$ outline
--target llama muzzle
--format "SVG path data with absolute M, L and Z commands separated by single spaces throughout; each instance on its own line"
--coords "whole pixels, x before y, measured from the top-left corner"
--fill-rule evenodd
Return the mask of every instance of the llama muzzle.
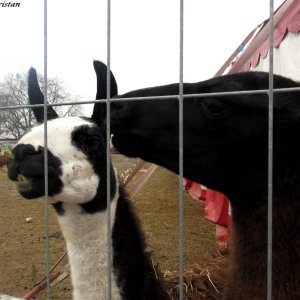
M 18 174 L 17 179 L 17 183 L 16 183 L 18 191 L 20 192 L 23 191 L 29 191 L 32 187 L 32 180 L 29 178 L 21 174 Z

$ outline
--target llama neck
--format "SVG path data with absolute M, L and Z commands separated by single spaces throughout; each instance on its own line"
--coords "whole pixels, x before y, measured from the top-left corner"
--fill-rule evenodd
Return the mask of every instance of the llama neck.
M 66 241 L 71 269 L 71 273 L 73 288 L 73 294 L 74 300 L 85 299 L 89 300 L 100 299 L 106 299 L 108 294 L 107 283 L 108 256 L 107 255 L 107 211 L 91 214 L 87 214 L 83 212 L 81 207 L 75 204 L 63 204 L 64 208 L 64 214 L 57 216 Z M 115 275 L 112 275 L 112 299 L 121 299 L 121 293 L 116 283 Z M 111 224 L 113 225 L 115 221 L 115 214 L 118 201 L 116 197 L 111 203 Z
M 233 218 L 231 252 L 231 268 L 228 278 L 224 299 L 229 300 L 242 299 L 246 294 L 248 299 L 266 299 L 267 265 L 267 205 L 265 205 L 251 212 L 243 213 L 239 212 L 238 209 L 233 209 Z M 300 294 L 300 221 L 299 217 L 300 211 L 300 204 L 298 199 L 279 199 L 274 196 L 273 205 L 273 256 L 272 275 L 273 295 L 272 299 L 276 300 L 285 299 L 296 299 Z

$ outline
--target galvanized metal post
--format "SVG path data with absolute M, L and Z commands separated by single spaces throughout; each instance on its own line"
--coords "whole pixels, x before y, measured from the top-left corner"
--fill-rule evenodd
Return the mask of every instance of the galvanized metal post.
M 272 252 L 273 241 L 272 237 L 273 231 L 273 97 L 274 93 L 273 76 L 273 60 L 274 30 L 274 7 L 273 0 L 270 0 L 270 4 L 269 31 L 269 98 L 268 117 L 269 115 L 268 124 L 268 219 L 267 224 L 268 239 L 267 243 L 268 247 L 267 252 L 267 300 L 272 300 Z
M 107 175 L 106 173 L 107 179 L 107 242 L 108 240 L 107 247 L 107 253 L 108 259 L 107 274 L 108 290 L 108 294 L 107 298 L 110 300 L 112 299 L 112 249 L 111 226 L 111 212 L 110 208 L 111 198 L 111 184 L 110 177 L 111 179 L 110 158 L 110 99 L 111 96 L 110 91 L 110 55 L 111 51 L 110 47 L 111 45 L 110 41 L 111 35 L 111 1 L 107 0 L 107 89 L 106 110 L 107 114 L 106 115 L 106 157 Z
M 47 87 L 48 59 L 48 11 L 47 0 L 44 0 L 44 92 L 44 151 L 44 166 L 45 194 L 44 199 L 45 229 L 44 228 L 45 234 L 45 267 L 47 287 L 47 299 L 50 300 L 51 298 L 50 291 L 51 293 L 50 286 L 50 256 L 49 233 L 49 210 L 48 212 L 49 207 L 48 186 L 48 162 L 47 139 Z
M 180 0 L 180 48 L 179 75 L 180 79 L 179 86 L 179 269 L 180 283 L 179 294 L 180 300 L 184 300 L 184 238 L 184 209 L 183 186 L 183 153 L 184 149 L 183 136 L 183 78 L 183 57 L 184 35 L 184 0 Z

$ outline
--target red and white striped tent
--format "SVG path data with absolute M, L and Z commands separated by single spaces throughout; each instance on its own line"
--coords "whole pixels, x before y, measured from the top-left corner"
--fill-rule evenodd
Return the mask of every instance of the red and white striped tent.
M 285 0 L 282 4 L 274 13 L 274 38 L 273 67 L 274 73 L 287 77 L 300 82 L 300 0 Z M 269 71 L 269 20 L 266 20 L 249 34 L 229 58 L 216 74 L 215 76 L 220 76 L 229 73 L 233 73 L 249 71 Z M 219 242 L 227 242 L 229 238 L 229 230 L 230 216 L 228 200 L 223 194 L 209 189 L 204 189 L 200 184 L 185 180 L 185 188 L 189 191 L 193 198 L 205 201 L 205 217 L 209 220 L 216 224 L 216 237 Z

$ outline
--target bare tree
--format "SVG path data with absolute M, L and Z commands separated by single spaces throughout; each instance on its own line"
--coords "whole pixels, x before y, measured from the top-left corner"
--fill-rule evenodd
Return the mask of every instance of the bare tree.
M 35 121 L 31 109 L 21 107 L 17 109 L 0 110 L 0 139 L 20 139 L 31 127 L 35 125 Z M 27 105 L 29 103 L 28 96 L 27 73 L 22 74 L 9 74 L 5 77 L 4 82 L 0 83 L 0 107 Z M 79 97 L 74 97 L 64 89 L 63 81 L 62 81 L 57 78 L 48 78 L 47 85 L 47 95 L 49 103 L 75 102 L 79 100 Z M 75 116 L 81 114 L 80 105 L 69 105 L 65 106 L 54 107 L 54 108 L 60 116 Z M 38 80 L 43 91 L 43 77 L 38 74 Z
M 47 87 L 48 93 L 47 91 L 48 102 L 52 104 L 67 102 L 75 102 L 79 100 L 79 96 L 75 97 L 73 96 L 65 90 L 63 81 L 56 77 L 47 80 Z M 81 110 L 80 105 L 67 105 L 65 106 L 54 106 L 54 108 L 60 117 L 71 116 L 77 116 L 81 114 Z M 41 87 L 42 91 L 44 90 L 44 82 L 43 77 L 39 74 L 38 76 L 38 80 Z

